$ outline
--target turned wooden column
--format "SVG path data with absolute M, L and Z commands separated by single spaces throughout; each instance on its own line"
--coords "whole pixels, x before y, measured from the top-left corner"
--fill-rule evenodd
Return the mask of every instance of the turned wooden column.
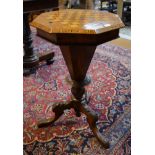
M 29 15 L 29 13 L 24 13 L 23 16 L 23 43 L 24 49 L 23 64 L 24 68 L 30 68 L 34 67 L 34 68 L 38 65 L 39 61 L 39 59 L 34 52 L 32 43 L 33 41 L 31 37 L 31 32 L 28 19 Z

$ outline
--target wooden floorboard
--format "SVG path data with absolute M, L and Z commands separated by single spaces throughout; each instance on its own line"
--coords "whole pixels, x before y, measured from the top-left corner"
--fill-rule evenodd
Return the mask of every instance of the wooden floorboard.
M 111 41 L 109 42 L 118 46 L 120 46 L 126 48 L 131 49 L 131 40 L 128 40 L 123 38 L 119 38 Z

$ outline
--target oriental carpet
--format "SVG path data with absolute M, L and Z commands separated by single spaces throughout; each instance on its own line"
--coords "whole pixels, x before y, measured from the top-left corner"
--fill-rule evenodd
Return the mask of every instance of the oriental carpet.
M 54 117 L 54 113 L 52 111 L 52 107 L 55 102 L 65 102 L 71 99 L 71 91 L 70 93 L 71 84 L 69 80 L 69 73 L 66 66 L 58 46 L 52 44 L 36 36 L 35 29 L 32 29 L 32 36 L 34 40 L 33 44 L 36 52 L 45 52 L 51 50 L 55 53 L 54 62 L 52 65 L 46 65 L 45 63 L 41 63 L 39 68 L 36 73 L 23 78 L 23 85 L 24 93 L 23 91 L 24 105 L 24 122 L 23 129 L 24 155 L 131 155 L 131 135 L 130 131 L 131 121 L 130 117 L 131 103 L 130 87 L 131 83 L 130 60 L 130 49 L 126 49 L 109 43 L 99 45 L 96 50 L 88 71 L 87 73 L 92 79 L 91 83 L 85 87 L 90 97 L 89 106 L 97 112 L 100 116 L 97 125 L 103 136 L 110 141 L 110 149 L 106 150 L 103 149 L 94 136 L 89 127 L 84 114 L 82 114 L 80 118 L 76 117 L 73 109 L 65 111 L 64 115 L 52 125 L 46 128 L 41 129 L 37 129 L 36 122 L 42 119 Z

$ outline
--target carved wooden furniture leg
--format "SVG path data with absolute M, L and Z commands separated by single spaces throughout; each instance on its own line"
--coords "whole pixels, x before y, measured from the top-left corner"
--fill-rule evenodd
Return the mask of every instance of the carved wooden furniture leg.
M 78 106 L 79 106 L 80 111 L 86 115 L 87 116 L 87 120 L 91 129 L 96 137 L 103 147 L 107 149 L 107 148 L 111 147 L 110 146 L 109 142 L 105 141 L 102 135 L 99 131 L 97 127 L 96 123 L 98 120 L 98 116 L 95 112 L 95 111 L 92 110 L 85 102 L 81 102 Z
M 33 72 L 34 68 L 36 68 L 39 62 L 39 60 L 37 56 L 35 55 L 32 44 L 31 32 L 28 20 L 29 13 L 24 13 L 23 16 L 23 35 L 24 51 L 23 62 L 24 70 L 24 74 L 29 74 Z
M 72 101 L 68 103 L 64 102 L 65 103 L 61 102 L 63 103 L 55 103 L 53 109 L 54 114 L 55 112 L 55 117 L 51 119 L 41 120 L 43 121 L 38 122 L 37 126 L 40 128 L 42 127 L 46 127 L 53 124 L 57 119 L 58 121 L 58 119 L 64 112 L 64 110 L 68 109 L 73 108 L 73 104 Z

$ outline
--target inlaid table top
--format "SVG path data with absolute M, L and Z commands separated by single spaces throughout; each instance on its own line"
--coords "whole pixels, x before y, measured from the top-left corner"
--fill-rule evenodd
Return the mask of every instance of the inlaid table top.
M 39 29 L 49 33 L 63 33 L 82 34 L 99 34 L 105 32 L 106 32 L 124 27 L 124 25 L 118 15 L 107 12 L 104 12 L 96 10 L 90 10 L 70 9 L 64 9 L 66 10 L 61 10 L 49 12 L 44 13 L 39 16 L 31 23 L 32 25 L 33 26 Z

